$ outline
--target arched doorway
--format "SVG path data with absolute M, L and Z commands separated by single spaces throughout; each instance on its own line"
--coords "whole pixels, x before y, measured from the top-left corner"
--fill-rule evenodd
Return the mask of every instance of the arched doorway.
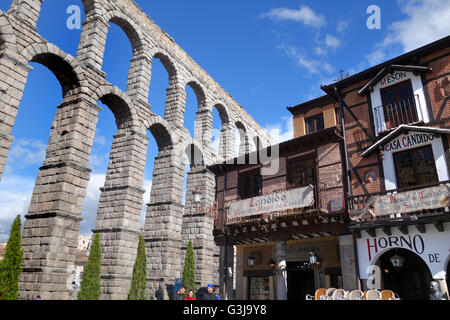
M 383 254 L 376 263 L 381 268 L 382 278 L 382 289 L 391 290 L 399 295 L 402 300 L 428 300 L 429 290 L 429 285 L 432 280 L 432 276 L 428 267 L 421 257 L 409 250 L 399 248 L 390 250 Z M 397 255 L 405 259 L 401 268 L 395 268 L 391 262 L 391 258 L 396 255 Z

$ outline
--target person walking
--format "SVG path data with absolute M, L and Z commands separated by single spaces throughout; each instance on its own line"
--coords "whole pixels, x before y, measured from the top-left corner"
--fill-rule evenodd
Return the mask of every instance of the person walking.
M 194 292 L 193 290 L 189 290 L 188 294 L 185 298 L 184 300 L 196 300 L 194 296 Z
M 155 299 L 158 300 L 162 300 L 166 299 L 164 297 L 164 283 L 160 283 L 158 288 L 155 293 Z
M 208 284 L 207 287 L 207 291 L 203 296 L 203 300 L 217 300 L 217 298 L 215 294 L 213 292 L 213 288 L 214 288 L 212 284 Z
M 185 300 L 185 290 L 186 290 L 184 286 L 181 286 L 178 290 L 174 296 L 174 300 Z
M 221 300 L 220 293 L 219 294 L 219 289 L 217 286 L 214 290 L 214 293 L 217 299 L 217 300 Z

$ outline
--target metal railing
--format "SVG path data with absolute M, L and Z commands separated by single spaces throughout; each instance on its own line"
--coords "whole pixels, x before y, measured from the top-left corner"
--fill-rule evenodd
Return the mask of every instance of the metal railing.
M 375 121 L 379 132 L 393 129 L 403 124 L 411 124 L 420 121 L 423 117 L 422 110 L 420 104 L 419 95 L 413 95 L 397 101 L 388 104 L 384 104 L 375 108 Z

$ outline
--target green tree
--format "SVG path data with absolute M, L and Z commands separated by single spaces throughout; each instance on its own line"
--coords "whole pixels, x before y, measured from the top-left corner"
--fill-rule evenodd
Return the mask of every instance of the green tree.
M 128 300 L 147 300 L 146 293 L 146 259 L 145 244 L 144 240 L 143 235 L 140 235 L 137 251 L 137 255 L 133 270 L 133 274 L 131 287 L 128 296 Z
M 23 250 L 21 247 L 21 218 L 19 214 L 12 224 L 9 238 L 7 244 L 4 260 L 0 262 L 0 300 L 16 300 L 19 292 L 19 277 L 21 270 L 22 272 L 21 266 L 23 255 Z
M 187 247 L 185 259 L 183 275 L 182 284 L 186 289 L 185 296 L 188 292 L 188 290 L 194 290 L 194 296 L 196 291 L 195 276 L 195 261 L 194 252 L 193 248 L 192 241 L 190 240 Z
M 101 260 L 100 235 L 96 234 L 91 248 L 90 253 L 87 264 L 85 268 L 80 290 L 78 294 L 78 300 L 99 300 L 100 296 L 100 282 Z

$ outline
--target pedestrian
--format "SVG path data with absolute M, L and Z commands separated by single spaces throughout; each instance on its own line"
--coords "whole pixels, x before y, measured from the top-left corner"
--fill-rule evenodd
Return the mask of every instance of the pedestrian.
M 156 300 L 164 300 L 164 285 L 165 284 L 161 283 L 160 282 L 159 287 L 155 292 L 155 296 Z
M 184 286 L 181 286 L 177 291 L 175 295 L 174 296 L 174 300 L 185 300 L 185 290 L 186 290 Z
M 219 294 L 219 289 L 217 286 L 214 290 L 214 294 L 216 295 L 217 300 L 221 300 L 220 293 Z
M 189 290 L 188 294 L 185 298 L 184 300 L 196 300 L 194 296 L 194 292 L 193 290 Z
M 203 296 L 203 300 L 217 300 L 217 298 L 215 294 L 213 292 L 213 288 L 214 288 L 212 284 L 208 284 L 207 287 L 207 291 Z

